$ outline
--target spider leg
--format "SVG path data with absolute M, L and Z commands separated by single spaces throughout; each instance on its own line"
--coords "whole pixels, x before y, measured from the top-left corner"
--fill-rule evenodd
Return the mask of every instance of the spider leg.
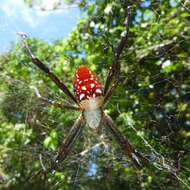
M 103 119 L 103 123 L 112 134 L 123 150 L 126 155 L 131 159 L 133 163 L 137 168 L 141 168 L 149 163 L 149 160 L 141 155 L 141 154 L 136 151 L 129 142 L 127 138 L 119 131 L 117 127 L 114 123 L 110 116 L 104 114 Z
M 53 165 L 52 163 L 51 171 L 56 169 L 58 167 L 58 163 L 59 163 L 65 159 L 66 159 L 67 155 L 69 154 L 71 150 L 73 145 L 77 139 L 80 135 L 85 124 L 85 122 L 83 116 L 81 115 L 75 122 L 70 131 L 69 132 L 68 136 L 66 138 L 60 146 L 58 152 L 58 153 L 55 159 Z
M 66 159 L 67 155 L 69 154 L 71 150 L 73 145 L 77 139 L 80 135 L 82 131 L 83 127 L 85 124 L 85 122 L 82 115 L 75 121 L 75 122 L 70 131 L 69 132 L 68 136 L 66 138 L 60 146 L 58 152 L 58 153 L 55 158 L 53 163 L 52 163 L 50 167 L 44 170 L 44 168 L 39 169 L 37 172 L 32 175 L 30 175 L 26 178 L 24 183 L 23 185 L 27 184 L 29 182 L 34 178 L 40 175 L 41 174 L 45 175 L 50 172 L 52 172 L 52 173 L 58 168 L 58 164 L 65 159 Z
M 26 38 L 27 38 L 26 34 L 18 33 L 18 34 L 21 38 L 23 42 L 24 46 L 28 53 L 30 57 L 33 64 L 34 64 L 45 73 L 46 73 L 49 78 L 66 94 L 71 100 L 77 104 L 78 104 L 78 103 L 75 97 L 74 96 L 65 85 L 61 80 L 60 82 L 60 79 L 52 72 L 51 71 L 45 64 L 36 57 L 35 56 L 32 52 L 32 51 L 29 46 L 27 42 L 26 43 Z
M 62 108 L 60 109 L 65 109 L 65 108 L 69 110 L 81 111 L 80 110 L 80 108 L 76 106 L 75 106 L 68 102 L 60 103 L 56 102 L 52 100 L 42 96 L 39 91 L 36 87 L 32 86 L 31 88 L 35 90 L 34 91 L 37 97 L 41 100 L 49 105 L 51 105 L 55 107 Z
M 114 90 L 117 86 L 119 80 L 120 70 L 120 61 L 119 63 L 120 56 L 124 48 L 125 47 L 128 40 L 129 32 L 129 27 L 131 20 L 131 11 L 129 7 L 125 10 L 127 10 L 127 15 L 125 25 L 125 31 L 121 34 L 121 38 L 117 47 L 113 50 L 112 65 L 109 70 L 107 78 L 105 84 L 104 89 L 104 91 L 105 103 L 107 100 L 110 96 Z M 113 82 L 112 86 L 111 84 L 112 82 Z M 109 86 L 111 85 L 111 87 Z
M 58 108 L 65 109 L 66 107 L 67 110 L 80 111 L 80 108 L 72 105 L 68 103 L 59 103 L 49 99 L 42 97 L 40 99 L 45 102 L 53 106 Z

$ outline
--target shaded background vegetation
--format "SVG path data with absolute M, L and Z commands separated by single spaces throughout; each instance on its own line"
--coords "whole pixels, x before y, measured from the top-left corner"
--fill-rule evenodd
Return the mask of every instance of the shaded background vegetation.
M 107 72 L 112 62 L 112 47 L 116 46 L 124 29 L 124 15 L 126 4 L 133 8 L 133 17 L 130 29 L 129 40 L 120 58 L 121 68 L 120 83 L 106 109 L 115 121 L 122 132 L 126 135 L 137 150 L 151 159 L 151 165 L 137 171 L 124 156 L 116 143 L 111 136 L 106 136 L 107 132 L 103 131 L 104 137 L 86 127 L 83 133 L 71 154 L 55 173 L 50 174 L 33 176 L 40 168 L 47 168 L 55 156 L 58 145 L 66 136 L 78 113 L 62 110 L 48 105 L 37 98 L 34 91 L 36 87 L 42 96 L 62 103 L 66 98 L 52 82 L 32 64 L 21 43 L 14 44 L 9 52 L 0 56 L 0 121 L 0 189 L 7 189 L 88 189 L 188 189 L 190 182 L 190 138 L 190 48 L 190 5 L 188 1 L 170 1 L 166 0 L 154 1 L 125 1 L 121 0 L 109 1 L 100 0 L 94 1 L 82 1 L 77 3 L 84 15 L 67 39 L 59 39 L 54 43 L 50 45 L 38 39 L 30 38 L 28 42 L 35 54 L 51 68 L 68 86 L 72 91 L 72 82 L 74 73 L 79 64 L 85 64 L 97 73 L 103 84 L 105 81 Z M 31 6 L 36 2 L 25 1 Z M 60 8 L 58 4 L 55 8 Z M 88 150 L 85 154 L 83 150 Z

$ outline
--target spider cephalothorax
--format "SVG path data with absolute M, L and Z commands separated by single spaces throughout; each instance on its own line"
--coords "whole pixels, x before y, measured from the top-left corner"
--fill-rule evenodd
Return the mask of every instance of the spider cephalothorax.
M 56 103 L 54 105 L 65 109 L 79 111 L 83 113 L 79 117 L 74 123 L 69 133 L 63 142 L 60 146 L 59 150 L 52 167 L 51 166 L 50 170 L 57 168 L 59 162 L 65 159 L 70 152 L 72 147 L 76 140 L 80 135 L 86 123 L 92 128 L 96 128 L 103 124 L 107 129 L 115 138 L 121 147 L 124 152 L 133 162 L 136 167 L 140 167 L 144 164 L 149 162 L 146 158 L 140 155 L 130 144 L 127 139 L 118 129 L 109 115 L 104 112 L 104 108 L 108 100 L 111 96 L 112 92 L 116 87 L 118 83 L 118 79 L 120 71 L 119 57 L 127 41 L 128 37 L 128 28 L 130 15 L 130 11 L 127 17 L 128 21 L 126 25 L 126 30 L 120 41 L 118 45 L 115 49 L 113 55 L 113 61 L 112 65 L 109 70 L 105 85 L 102 87 L 101 83 L 97 78 L 96 74 L 83 65 L 78 67 L 75 74 L 73 83 L 75 95 L 73 95 L 63 82 L 59 80 L 59 78 L 41 61 L 35 57 L 27 43 L 25 39 L 27 35 L 21 34 L 20 35 L 22 38 L 25 48 L 26 48 L 33 63 L 47 75 L 65 94 L 75 105 L 68 103 L 64 104 L 60 104 Z

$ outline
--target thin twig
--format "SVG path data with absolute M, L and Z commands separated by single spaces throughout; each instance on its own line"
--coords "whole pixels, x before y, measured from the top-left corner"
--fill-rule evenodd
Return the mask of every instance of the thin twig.
M 43 165 L 42 155 L 40 153 L 39 156 L 40 163 L 42 167 L 43 171 L 46 171 L 46 168 L 44 164 Z

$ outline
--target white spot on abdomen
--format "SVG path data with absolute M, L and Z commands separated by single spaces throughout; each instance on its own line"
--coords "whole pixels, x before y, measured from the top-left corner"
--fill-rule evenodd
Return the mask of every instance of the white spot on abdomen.
M 85 94 L 80 94 L 80 95 L 79 99 L 82 100 L 85 96 Z
M 90 86 L 92 88 L 94 88 L 95 84 L 93 83 L 91 83 Z
M 87 90 L 86 86 L 82 86 L 81 90 L 82 89 L 83 90 Z
M 103 92 L 99 89 L 96 89 L 96 93 L 101 93 Z

